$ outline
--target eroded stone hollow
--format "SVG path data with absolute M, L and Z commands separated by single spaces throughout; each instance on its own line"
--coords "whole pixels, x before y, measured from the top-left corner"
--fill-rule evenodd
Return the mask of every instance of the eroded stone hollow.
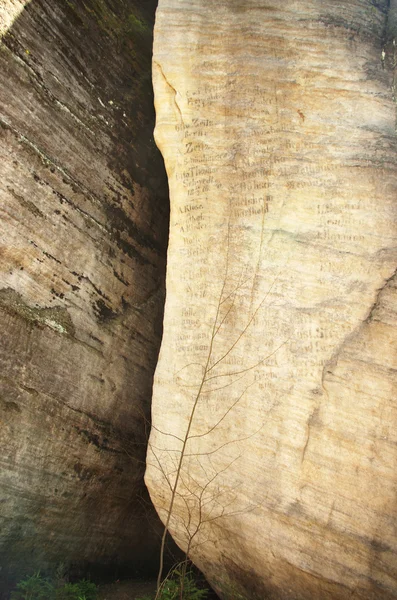
M 168 187 L 163 162 L 153 140 L 154 114 L 151 82 L 152 34 L 156 1 L 113 0 L 32 0 L 28 2 L 5 1 L 0 8 L 1 29 L 0 68 L 0 155 L 1 231 L 0 324 L 1 338 L 0 371 L 0 555 L 2 590 L 7 580 L 58 564 L 97 565 L 97 570 L 154 567 L 160 524 L 148 499 L 143 480 L 152 380 L 162 328 L 165 258 L 168 230 Z

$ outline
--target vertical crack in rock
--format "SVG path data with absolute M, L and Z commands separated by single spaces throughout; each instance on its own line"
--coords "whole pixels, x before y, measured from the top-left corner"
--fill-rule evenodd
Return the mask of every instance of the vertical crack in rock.
M 376 297 L 374 302 L 369 311 L 369 313 L 365 320 L 368 324 L 374 317 L 374 314 L 379 305 L 380 298 L 382 294 L 390 285 L 396 278 L 397 274 L 397 269 L 395 269 L 393 273 L 388 277 L 377 291 Z
M 159 70 L 167 86 L 171 89 L 174 94 L 173 100 L 176 108 L 179 114 L 182 123 L 184 126 L 183 116 L 177 100 L 176 100 L 178 92 L 177 91 L 172 85 L 166 77 L 160 64 L 155 61 L 153 61 L 153 63 Z

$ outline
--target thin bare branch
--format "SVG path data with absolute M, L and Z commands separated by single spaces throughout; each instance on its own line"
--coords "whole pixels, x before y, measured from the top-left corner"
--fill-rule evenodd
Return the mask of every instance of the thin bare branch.
M 182 443 L 183 443 L 183 439 L 179 437 L 174 434 L 162 431 L 157 427 L 152 424 L 152 428 L 156 431 L 162 435 L 172 437 L 175 439 L 176 439 Z
M 256 435 L 263 429 L 263 424 L 260 428 L 253 433 L 248 436 L 247 436 L 232 440 L 229 440 L 214 450 L 206 452 L 200 453 L 185 454 L 184 456 L 186 457 L 195 456 L 207 456 L 212 455 L 218 452 L 225 447 L 231 444 L 237 443 L 248 440 L 249 439 Z
M 240 374 L 249 372 L 262 364 L 277 353 L 279 349 L 285 345 L 291 339 L 289 338 L 281 343 L 275 350 L 259 361 L 251 366 L 241 370 L 229 373 L 222 373 L 218 375 L 214 375 L 206 379 L 206 382 L 210 380 L 215 379 L 220 377 L 224 377 L 235 376 Z
M 227 352 L 214 363 L 211 366 L 208 370 L 208 372 L 214 368 L 214 367 L 220 363 L 230 354 L 240 341 L 243 337 L 247 331 L 254 320 L 259 311 L 262 307 L 273 288 L 277 279 L 275 279 L 270 287 L 268 291 L 255 310 L 245 326 L 233 344 L 229 348 Z
M 200 434 L 192 435 L 188 438 L 190 439 L 204 437 L 214 431 L 222 422 L 233 409 L 240 401 L 244 395 L 247 390 L 255 383 L 253 381 L 253 383 L 246 387 L 244 391 L 242 393 L 236 400 L 226 411 L 218 421 L 217 423 L 204 433 Z
M 195 388 L 184 437 L 180 437 L 170 432 L 165 432 L 154 426 L 153 429 L 162 435 L 171 437 L 181 443 L 181 448 L 161 448 L 149 445 L 157 463 L 157 468 L 166 480 L 171 496 L 169 501 L 161 543 L 156 598 L 158 599 L 162 585 L 165 541 L 173 515 L 176 499 L 182 503 L 183 514 L 177 517 L 181 529 L 187 537 L 187 552 L 181 567 L 182 574 L 186 573 L 188 555 L 193 546 L 201 545 L 204 540 L 199 534 L 204 526 L 228 516 L 239 514 L 244 511 L 230 510 L 239 496 L 233 493 L 238 487 L 225 491 L 221 489 L 219 478 L 241 457 L 241 453 L 228 461 L 227 465 L 222 468 L 213 466 L 216 461 L 213 457 L 223 449 L 231 445 L 237 445 L 250 439 L 262 430 L 263 425 L 251 434 L 234 439 L 230 439 L 214 448 L 205 452 L 187 452 L 189 442 L 194 439 L 204 438 L 216 430 L 236 407 L 250 388 L 254 385 L 255 381 L 246 386 L 239 396 L 230 402 L 216 422 L 202 433 L 191 434 L 198 405 L 208 394 L 233 386 L 251 372 L 271 358 L 288 340 L 279 345 L 276 349 L 254 364 L 242 369 L 216 374 L 215 369 L 231 354 L 246 334 L 271 293 L 278 278 L 276 277 L 267 292 L 246 322 L 243 328 L 224 353 L 215 360 L 213 354 L 221 328 L 226 324 L 236 308 L 240 292 L 252 278 L 246 276 L 248 266 L 242 269 L 237 281 L 229 281 L 230 257 L 230 235 L 231 227 L 229 218 L 227 225 L 227 251 L 224 276 L 211 328 L 206 356 L 203 363 L 191 362 L 175 373 L 174 377 L 184 380 L 180 375 L 191 367 L 200 367 L 201 375 L 197 377 L 197 383 L 192 386 L 177 382 L 184 389 Z M 185 462 L 188 458 L 194 458 L 206 479 L 204 484 L 193 476 Z M 233 380 L 222 385 L 208 386 L 210 381 L 227 377 Z M 259 259 L 253 277 L 250 313 L 253 301 L 255 283 L 258 275 Z M 162 463 L 164 458 L 175 468 L 166 472 Z M 183 580 L 182 578 L 179 593 L 180 600 L 183 595 Z M 230 284 L 232 288 L 228 293 L 226 291 Z

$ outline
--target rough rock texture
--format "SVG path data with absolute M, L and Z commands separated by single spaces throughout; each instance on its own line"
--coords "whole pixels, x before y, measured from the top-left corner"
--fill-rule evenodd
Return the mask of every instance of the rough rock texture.
M 169 529 L 224 599 L 397 599 L 397 560 L 396 253 L 397 143 L 392 79 L 396 58 L 393 33 L 386 35 L 387 3 L 364 0 L 301 0 L 287 3 L 274 0 L 160 0 L 155 25 L 154 70 L 157 142 L 165 158 L 171 193 L 171 214 L 164 335 L 155 379 L 152 430 L 146 480 L 154 503 L 164 522 L 177 483 Z
M 2 0 L 0 7 L 0 36 L 2 37 L 8 30 L 19 15 L 30 1 L 31 0 Z
M 153 550 L 161 524 L 149 504 L 143 481 L 146 433 L 153 373 L 161 334 L 166 240 L 168 232 L 168 192 L 163 160 L 153 141 L 154 112 L 150 76 L 153 19 L 156 2 L 93 0 L 31 0 L 2 38 L 0 53 L 0 219 L 0 322 L 1 340 L 0 363 L 0 576 L 6 579 L 62 562 L 91 563 L 101 567 L 143 565 L 155 560 Z M 1 23 L 3 29 L 23 6 L 21 1 L 2 3 Z

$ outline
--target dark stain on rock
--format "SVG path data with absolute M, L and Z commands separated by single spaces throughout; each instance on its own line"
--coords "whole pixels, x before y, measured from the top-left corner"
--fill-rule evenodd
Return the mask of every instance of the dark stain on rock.
M 138 251 L 132 243 L 122 238 L 119 231 L 115 230 L 114 235 L 114 239 L 118 247 L 128 256 L 139 264 L 143 266 L 151 265 L 154 266 L 152 262 Z
M 89 337 L 92 339 L 96 342 L 100 344 L 102 347 L 104 344 L 105 343 L 96 336 L 91 333 L 90 332 Z
M 253 569 L 244 569 L 229 557 L 224 557 L 224 563 L 223 568 L 233 573 L 233 584 L 226 584 L 222 581 L 216 582 L 223 594 L 225 598 L 234 598 L 240 600 L 261 600 L 272 597 L 269 588 L 266 588 Z
M 44 251 L 42 251 L 44 255 L 48 258 L 49 258 L 59 264 L 63 264 L 59 260 L 49 253 L 43 250 Z
M 126 286 L 127 286 L 131 285 L 125 280 L 123 278 L 113 267 L 113 273 L 116 278 L 122 283 Z
M 7 189 L 18 202 L 25 208 L 35 216 L 41 218 L 45 218 L 45 216 L 32 201 L 29 200 L 20 195 L 21 194 L 16 193 L 14 189 L 8 186 L 7 185 Z
M 64 297 L 64 294 L 60 292 L 57 292 L 54 288 L 50 288 L 52 289 L 50 290 L 53 295 L 61 299 L 65 298 Z
M 0 402 L 3 407 L 4 412 L 8 412 L 21 413 L 22 411 L 20 407 L 16 402 L 12 401 L 8 401 L 2 398 L 0 398 Z
M 101 299 L 100 299 L 94 303 L 93 307 L 99 323 L 105 323 L 113 319 L 118 316 L 118 313 L 116 312 Z
M 122 232 L 124 232 L 132 239 L 143 248 L 147 248 L 158 253 L 162 250 L 162 246 L 153 237 L 142 232 L 132 220 L 126 214 L 122 209 L 116 206 L 107 205 L 105 208 L 106 214 L 111 224 L 112 230 L 116 230 Z
M 88 468 L 83 467 L 80 462 L 76 462 L 73 468 L 78 477 L 81 481 L 86 481 L 90 480 L 94 476 L 94 472 Z
M 371 549 L 378 553 L 379 551 L 380 553 L 387 552 L 393 552 L 393 549 L 387 544 L 379 540 L 373 539 L 370 541 L 370 545 Z
M 93 444 L 98 450 L 105 451 L 111 453 L 118 454 L 122 454 L 122 451 L 117 449 L 110 446 L 108 438 L 104 437 L 101 438 L 99 434 L 93 432 L 86 429 L 82 429 L 76 426 L 75 427 L 76 430 L 88 444 Z

